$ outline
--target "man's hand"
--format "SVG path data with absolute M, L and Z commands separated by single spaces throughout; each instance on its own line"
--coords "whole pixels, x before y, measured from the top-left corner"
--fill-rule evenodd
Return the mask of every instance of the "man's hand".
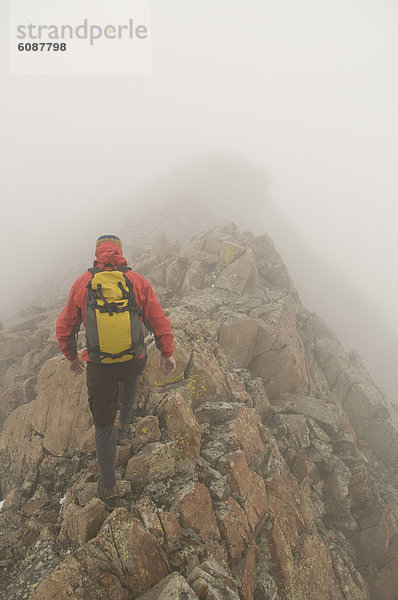
M 170 374 L 176 369 L 176 365 L 175 360 L 173 356 L 169 357 L 165 357 L 161 356 L 160 363 L 161 368 L 164 374 L 166 375 Z
M 79 375 L 83 373 L 85 369 L 85 365 L 79 358 L 75 358 L 77 359 L 72 360 L 69 365 L 70 369 L 74 374 L 78 374 Z

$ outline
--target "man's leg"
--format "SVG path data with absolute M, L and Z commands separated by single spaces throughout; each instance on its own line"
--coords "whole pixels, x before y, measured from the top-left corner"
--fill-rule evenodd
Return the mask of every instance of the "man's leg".
M 137 377 L 128 381 L 122 382 L 120 385 L 120 403 L 119 426 L 128 431 L 135 402 L 139 383 L 139 375 Z
M 105 490 L 112 490 L 116 485 L 115 466 L 116 444 L 116 437 L 114 425 L 112 425 L 105 428 L 102 428 L 95 426 L 95 440 L 96 444 L 97 458 L 101 475 L 101 479 Z
M 147 362 L 147 355 L 146 357 L 131 360 L 120 364 L 115 369 L 116 376 L 120 384 L 120 403 L 119 430 L 117 436 L 117 444 L 122 445 L 128 444 L 129 439 L 129 429 L 131 417 L 138 390 L 139 380 L 140 375 L 144 369 Z
M 101 476 L 102 485 L 106 495 L 113 495 L 116 484 L 115 465 L 116 445 L 114 423 L 117 409 L 119 392 L 117 383 L 114 379 L 112 369 L 112 365 L 103 365 L 88 362 L 86 368 L 89 405 L 92 413 L 95 427 L 95 437 L 98 463 Z

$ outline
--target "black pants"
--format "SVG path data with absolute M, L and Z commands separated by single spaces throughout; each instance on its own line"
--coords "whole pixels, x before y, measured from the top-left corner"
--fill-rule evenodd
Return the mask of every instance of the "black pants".
M 94 424 L 101 428 L 108 427 L 114 423 L 119 401 L 119 382 L 125 382 L 137 378 L 142 372 L 145 367 L 147 360 L 147 356 L 130 360 L 125 362 L 112 364 L 102 364 L 87 362 L 87 381 L 89 406 L 93 416 Z
M 115 467 L 116 445 L 116 436 L 114 423 L 119 403 L 119 382 L 122 388 L 121 393 L 123 404 L 123 413 L 128 422 L 131 415 L 131 411 L 137 391 L 139 378 L 147 362 L 147 357 L 140 359 L 133 359 L 124 363 L 106 364 L 87 363 L 87 380 L 89 403 L 95 426 L 95 435 L 97 458 L 104 488 L 113 488 L 116 483 Z

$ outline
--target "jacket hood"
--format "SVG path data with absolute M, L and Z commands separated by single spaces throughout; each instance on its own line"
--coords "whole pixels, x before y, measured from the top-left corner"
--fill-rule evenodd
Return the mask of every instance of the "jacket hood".
M 102 268 L 107 264 L 111 264 L 112 266 L 116 266 L 127 265 L 127 260 L 123 257 L 122 250 L 119 245 L 113 242 L 108 241 L 99 245 L 96 251 L 96 258 L 94 261 L 94 266 Z

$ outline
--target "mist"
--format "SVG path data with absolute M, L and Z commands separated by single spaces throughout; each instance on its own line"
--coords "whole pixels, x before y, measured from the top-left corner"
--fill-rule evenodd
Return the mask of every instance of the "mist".
M 65 277 L 67 282 L 81 265 L 91 266 L 96 236 L 106 232 L 128 234 L 135 224 L 148 222 L 163 207 L 189 193 L 190 176 L 183 177 L 188 165 L 210 156 L 227 156 L 247 166 L 240 187 L 236 181 L 209 185 L 209 171 L 202 167 L 194 177 L 196 189 L 202 177 L 201 192 L 191 193 L 202 210 L 219 202 L 217 217 L 233 220 L 240 226 L 271 234 L 308 306 L 318 311 L 317 282 L 322 271 L 328 279 L 331 269 L 357 292 L 351 297 L 367 299 L 393 336 L 398 333 L 398 296 L 396 223 L 397 219 L 398 99 L 396 78 L 398 6 L 390 1 L 283 2 L 222 0 L 191 3 L 182 0 L 152 1 L 152 72 L 148 75 L 10 75 L 8 65 L 8 17 L 6 5 L 0 6 L 1 38 L 0 76 L 1 129 L 0 156 L 2 192 L 1 267 L 3 283 L 0 304 L 0 318 L 6 322 L 16 307 L 29 303 L 30 288 L 48 290 L 48 280 Z M 356 307 L 338 304 L 339 291 L 330 299 L 337 320 L 345 323 Z M 297 255 L 297 248 L 308 248 L 320 265 L 312 277 L 307 252 Z M 256 179 L 255 192 L 248 190 L 251 176 Z M 293 230 L 300 240 L 299 246 L 291 243 Z M 232 200 L 232 187 L 239 191 Z

